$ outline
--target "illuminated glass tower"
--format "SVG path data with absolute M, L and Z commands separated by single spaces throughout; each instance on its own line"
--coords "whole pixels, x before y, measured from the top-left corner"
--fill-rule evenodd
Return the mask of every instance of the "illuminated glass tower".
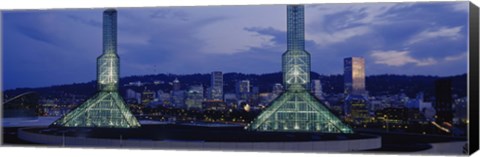
M 310 89 L 310 54 L 305 50 L 304 33 L 304 6 L 287 6 L 287 50 L 282 56 L 282 68 L 284 85 L 287 89 L 291 90 L 295 90 Z
M 99 127 L 122 128 L 127 128 L 140 127 L 140 125 L 136 118 L 132 115 L 123 99 L 118 93 L 119 73 L 119 58 L 117 54 L 117 11 L 114 9 L 106 9 L 103 14 L 103 54 L 97 58 L 97 81 L 98 91 L 96 95 L 95 95 L 73 110 L 53 123 L 52 126 L 69 127 Z
M 345 94 L 362 95 L 366 94 L 365 85 L 365 62 L 364 58 L 358 57 L 350 57 L 344 59 L 344 90 Z
M 346 125 L 333 114 L 329 110 L 328 108 L 310 93 L 310 54 L 305 50 L 304 41 L 304 5 L 289 5 L 287 8 L 287 50 L 282 56 L 282 62 L 283 82 L 286 90 L 270 104 L 270 106 L 248 125 L 246 129 L 258 131 L 286 131 L 313 132 L 336 133 L 353 133 L 350 127 Z

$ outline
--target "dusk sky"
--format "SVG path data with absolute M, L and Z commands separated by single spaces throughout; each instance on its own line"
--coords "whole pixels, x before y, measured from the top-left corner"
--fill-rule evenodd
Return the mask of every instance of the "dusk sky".
M 256 74 L 277 72 L 281 71 L 281 55 L 286 49 L 286 5 L 260 5 L 253 6 L 166 7 L 146 8 L 118 8 L 118 48 L 121 76 L 167 73 L 179 74 L 208 73 L 214 71 L 252 73 Z M 468 2 L 449 2 L 423 3 L 367 3 L 306 5 L 305 9 L 306 49 L 312 56 L 312 70 L 321 74 L 343 74 L 343 58 L 353 56 L 365 57 L 367 75 L 386 74 L 431 75 L 447 76 L 467 73 Z M 20 87 L 36 87 L 92 81 L 96 79 L 96 59 L 102 52 L 102 13 L 104 9 L 67 9 L 63 10 L 29 10 L 3 11 L 3 53 L 3 88 L 8 89 Z

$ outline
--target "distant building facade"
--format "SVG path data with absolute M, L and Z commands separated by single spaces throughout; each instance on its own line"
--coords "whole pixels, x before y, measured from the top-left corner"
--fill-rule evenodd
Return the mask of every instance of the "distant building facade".
M 437 124 L 441 124 L 445 122 L 452 124 L 453 118 L 453 111 L 452 106 L 453 102 L 452 93 L 452 83 L 451 79 L 446 78 L 442 78 L 435 81 L 435 100 L 434 107 L 436 112 L 436 116 L 435 116 Z
M 172 99 L 173 99 L 172 101 L 173 105 L 177 108 L 182 108 L 186 107 L 185 104 L 186 95 L 186 91 L 182 90 L 174 90 L 172 93 Z
M 173 91 L 177 91 L 181 89 L 181 85 L 179 80 L 178 79 L 177 77 L 172 83 L 173 89 Z
M 188 109 L 194 108 L 199 109 L 203 108 L 202 107 L 202 103 L 204 100 L 204 89 L 202 85 L 194 85 L 196 86 L 191 86 L 187 93 L 187 97 L 185 101 L 185 103 Z
M 323 94 L 321 82 L 319 79 L 315 79 L 317 80 L 312 80 L 312 92 L 314 95 L 315 96 L 320 99 L 323 97 Z
M 150 102 L 154 101 L 156 93 L 152 91 L 146 89 L 142 92 L 141 99 L 141 104 L 145 106 L 149 104 Z
M 344 113 L 346 113 L 349 118 L 350 118 L 352 123 L 356 125 L 358 125 L 365 124 L 370 122 L 370 118 L 367 101 L 363 96 L 359 95 L 348 95 L 346 99 L 345 100 L 345 108 L 346 106 Z
M 210 87 L 209 98 L 212 100 L 223 100 L 223 73 L 220 71 L 215 71 L 211 73 L 211 82 Z
M 239 98 L 241 100 L 245 101 L 249 99 L 250 89 L 250 81 L 248 80 L 242 80 L 238 82 L 237 82 L 236 86 L 236 90 L 237 98 Z
M 365 85 L 365 62 L 364 58 L 358 57 L 350 57 L 344 59 L 344 93 L 347 94 L 362 95 L 366 94 Z

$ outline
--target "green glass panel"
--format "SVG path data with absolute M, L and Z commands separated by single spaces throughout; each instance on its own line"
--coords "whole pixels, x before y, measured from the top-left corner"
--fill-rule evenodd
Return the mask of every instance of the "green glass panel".
M 347 125 L 345 124 L 307 91 L 295 92 L 287 91 L 274 101 L 272 103 L 270 107 L 259 115 L 248 127 L 249 130 L 262 131 L 288 131 L 311 132 L 336 133 L 353 133 L 352 129 Z
M 136 118 L 130 112 L 125 103 L 121 97 L 117 92 L 99 92 L 94 96 L 66 115 L 53 123 L 52 125 L 56 126 L 69 127 L 102 127 L 121 128 L 125 128 L 140 127 L 140 125 Z

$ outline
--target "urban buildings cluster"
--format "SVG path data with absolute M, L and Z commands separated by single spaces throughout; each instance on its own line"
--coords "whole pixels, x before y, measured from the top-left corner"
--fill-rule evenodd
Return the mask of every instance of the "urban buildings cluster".
M 344 88 L 343 93 L 325 93 L 320 78 L 310 78 L 310 55 L 304 49 L 303 7 L 297 6 L 288 6 L 287 51 L 282 57 L 283 82 L 272 83 L 270 92 L 260 92 L 258 86 L 248 79 L 236 80 L 234 91 L 224 90 L 225 85 L 224 74 L 220 71 L 215 71 L 210 74 L 210 85 L 185 83 L 177 78 L 173 80 L 160 80 L 149 82 L 130 82 L 123 85 L 119 84 L 119 64 L 116 52 L 116 10 L 107 10 L 104 14 L 104 54 L 98 58 L 97 81 L 98 94 L 88 100 L 86 96 L 67 93 L 54 98 L 39 98 L 39 111 L 42 116 L 64 116 L 58 121 L 58 125 L 83 125 L 87 126 L 96 125 L 105 125 L 129 127 L 140 125 L 134 117 L 170 121 L 206 121 L 248 123 L 253 121 L 257 125 L 255 129 L 299 129 L 309 130 L 318 129 L 341 132 L 327 127 L 311 125 L 299 119 L 306 117 L 293 117 L 292 122 L 276 125 L 280 121 L 290 121 L 287 116 L 282 119 L 265 116 L 264 121 L 256 123 L 254 118 L 261 115 L 284 96 L 295 100 L 287 100 L 278 106 L 282 108 L 286 101 L 293 102 L 292 108 L 310 113 L 315 116 L 331 120 L 337 117 L 353 128 L 359 128 L 407 131 L 425 133 L 465 134 L 462 130 L 456 131 L 453 126 L 467 127 L 468 121 L 466 117 L 467 106 L 466 97 L 459 97 L 452 94 L 452 81 L 448 79 L 438 79 L 435 83 L 435 97 L 426 101 L 423 93 L 419 92 L 416 97 L 411 98 L 402 93 L 370 96 L 367 89 L 365 59 L 361 57 L 348 57 L 343 60 L 344 66 L 343 80 Z M 111 114 L 123 115 L 130 118 L 109 121 L 99 118 L 97 123 L 79 115 L 83 114 L 82 106 L 90 106 L 90 111 L 102 114 L 106 110 Z M 172 88 L 154 89 L 148 87 L 166 85 Z M 287 114 L 288 110 L 276 110 L 270 114 L 276 114 L 280 112 Z M 126 88 L 125 93 L 118 93 L 119 86 Z M 298 104 L 307 104 L 304 109 L 297 109 Z M 335 121 L 337 128 L 342 125 L 340 121 Z M 305 109 L 312 106 L 322 109 Z M 309 99 L 308 95 L 313 95 L 315 99 Z M 120 108 L 124 105 L 130 109 Z M 433 129 L 429 126 L 434 126 L 438 129 Z M 308 96 L 299 96 L 300 93 Z M 345 127 L 343 131 L 350 130 Z
M 468 122 L 466 118 L 467 106 L 467 97 L 459 97 L 448 90 L 435 90 L 436 94 L 450 95 L 451 100 L 444 100 L 444 106 L 436 106 L 437 101 L 435 97 L 427 99 L 421 91 L 414 97 L 410 97 L 403 93 L 370 96 L 365 87 L 370 86 L 362 82 L 365 86 L 359 89 L 360 93 L 349 92 L 345 81 L 345 93 L 329 93 L 324 91 L 323 86 L 325 82 L 318 78 L 312 80 L 310 90 L 313 95 L 326 104 L 329 109 L 352 127 L 361 128 L 371 128 L 387 130 L 410 130 L 421 133 L 436 133 L 423 129 L 417 129 L 422 125 L 427 126 L 434 122 L 440 125 L 444 123 L 436 120 L 445 116 L 436 114 L 441 107 L 451 111 L 445 113 L 451 114 L 451 120 L 446 121 L 453 125 L 460 125 L 465 126 Z M 246 112 L 257 114 L 266 108 L 276 98 L 285 91 L 284 86 L 280 83 L 273 83 L 269 92 L 259 92 L 258 85 L 254 84 L 249 80 L 237 80 L 233 91 L 223 91 L 221 100 L 211 98 L 210 84 L 202 84 L 192 85 L 177 78 L 173 80 L 159 80 L 148 82 L 135 81 L 120 85 L 127 89 L 122 94 L 134 115 L 154 117 L 159 114 L 160 120 L 179 120 L 183 119 L 192 120 L 195 114 L 188 115 L 184 118 L 179 118 L 180 112 L 176 117 L 174 113 L 167 117 L 163 117 L 164 113 L 150 113 L 145 108 L 166 108 L 166 110 L 181 110 L 185 113 L 206 112 L 217 111 L 223 114 L 228 114 L 230 110 Z M 52 98 L 40 98 L 39 103 L 42 116 L 60 116 L 65 114 L 87 99 L 85 95 L 63 94 L 61 96 Z M 148 87 L 166 85 L 172 88 L 153 90 Z M 445 84 L 437 81 L 439 88 Z M 355 66 L 364 66 L 364 64 L 358 64 Z M 349 67 L 343 69 L 348 72 Z M 224 122 L 230 122 L 226 118 Z M 213 81 L 216 77 L 211 76 Z M 344 81 L 349 79 L 344 77 Z

